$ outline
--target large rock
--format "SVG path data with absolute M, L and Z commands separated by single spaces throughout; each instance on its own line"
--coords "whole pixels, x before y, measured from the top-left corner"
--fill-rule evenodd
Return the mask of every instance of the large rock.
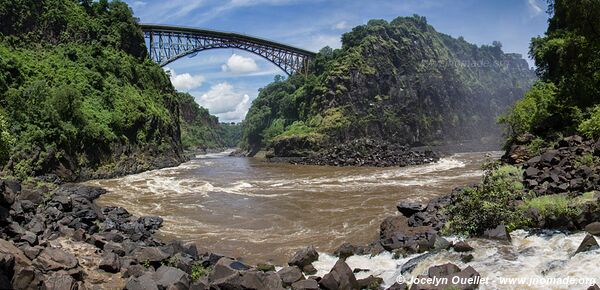
M 329 273 L 323 276 L 323 278 L 319 281 L 319 285 L 324 289 L 331 290 L 343 290 L 360 289 L 356 278 L 351 268 L 340 258 Z
M 594 250 L 599 248 L 599 246 L 596 240 L 592 235 L 588 234 L 587 234 L 577 249 L 575 253 L 575 254 L 588 251 Z
M 385 290 L 406 290 L 408 287 L 406 283 L 400 283 L 396 282 L 388 288 Z
M 299 266 L 297 267 L 302 268 L 308 264 L 312 264 L 314 261 L 318 260 L 319 255 L 315 248 L 313 246 L 309 246 L 296 252 L 293 257 L 292 257 L 288 263 L 288 265 L 293 266 Z
M 296 282 L 305 278 L 300 269 L 296 266 L 290 266 L 282 269 L 277 272 L 281 279 L 284 287 L 287 287 L 291 285 L 295 282 Z
M 371 275 L 366 278 L 356 280 L 360 289 L 380 289 L 381 284 L 383 284 L 383 279 L 379 277 L 376 277 L 372 275 Z
M 68 270 L 77 267 L 78 263 L 77 259 L 70 253 L 58 248 L 47 247 L 39 254 L 35 260 L 33 260 L 33 265 L 45 271 Z
M 42 290 L 63 290 L 67 289 L 67 290 L 71 289 L 75 281 L 71 276 L 61 272 L 52 272 L 43 282 Z
M 211 282 L 219 280 L 233 275 L 237 275 L 241 271 L 249 270 L 251 268 L 246 265 L 240 262 L 226 257 L 222 257 L 224 258 L 219 259 L 215 265 L 212 272 L 210 273 L 208 278 Z
M 132 256 L 136 258 L 140 263 L 150 262 L 151 263 L 160 263 L 160 262 L 169 258 L 169 255 L 157 247 L 140 247 L 142 248 L 138 248 L 133 252 Z
M 419 281 L 427 281 L 426 278 L 436 278 L 439 283 L 438 285 L 426 284 L 420 284 L 416 283 L 411 286 L 410 290 L 436 290 L 451 289 L 472 290 L 478 288 L 480 274 L 471 267 L 469 266 L 461 271 L 456 265 L 450 264 L 446 264 L 444 265 L 431 267 L 428 272 L 428 275 L 418 275 Z
M 403 201 L 404 202 L 399 202 L 396 207 L 397 207 L 398 211 L 403 214 L 407 218 L 418 212 L 424 211 L 427 207 L 426 205 L 420 203 Z
M 145 274 L 139 277 L 132 277 L 127 281 L 126 288 L 128 290 L 159 290 L 158 286 L 155 280 L 154 281 L 153 273 L 151 272 L 146 272 Z
M 430 226 L 419 226 L 413 227 L 408 224 L 408 219 L 403 216 L 392 216 L 385 219 L 380 226 L 380 238 L 381 244 L 385 249 L 389 251 L 402 248 L 410 252 L 420 252 L 430 250 L 434 245 L 437 235 L 437 231 Z
M 453 247 L 456 252 L 468 252 L 473 250 L 473 247 L 472 247 L 467 243 L 464 241 L 458 241 L 453 244 Z
M 507 230 L 506 226 L 504 224 L 500 224 L 502 225 L 499 225 L 495 228 L 484 231 L 483 237 L 489 239 L 507 241 L 511 242 L 511 238 L 510 235 Z
M 99 268 L 107 272 L 114 273 L 116 273 L 120 271 L 120 260 L 118 255 L 112 252 L 105 252 L 99 265 Z
M 592 235 L 600 235 L 600 222 L 594 222 L 589 224 L 585 227 L 585 231 L 591 234 Z
M 292 290 L 319 290 L 319 286 L 317 281 L 312 279 L 307 279 L 305 280 L 301 280 L 296 282 L 291 285 Z
M 179 269 L 172 267 L 165 266 L 161 266 L 154 274 L 154 278 L 160 288 L 169 289 L 180 289 L 182 290 L 189 289 L 190 285 L 190 278 L 188 274 Z

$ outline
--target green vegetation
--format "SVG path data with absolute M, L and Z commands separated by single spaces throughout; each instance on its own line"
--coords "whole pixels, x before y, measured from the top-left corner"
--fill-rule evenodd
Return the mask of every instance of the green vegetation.
M 291 138 L 299 138 L 314 142 L 342 142 L 364 137 L 380 139 L 402 144 L 436 143 L 443 140 L 478 138 L 500 131 L 495 123 L 498 113 L 506 109 L 528 89 L 533 82 L 534 75 L 520 55 L 503 53 L 499 42 L 480 47 L 438 32 L 428 24 L 424 16 L 398 17 L 390 22 L 383 20 L 373 20 L 342 35 L 342 49 L 323 48 L 311 64 L 308 76 L 295 75 L 287 79 L 278 77 L 270 84 L 261 90 L 243 123 L 242 147 L 252 151 L 273 145 Z
M 192 281 L 196 281 L 202 278 L 202 277 L 206 277 L 211 272 L 211 268 L 207 268 L 203 267 L 201 263 L 195 263 L 192 265 L 192 269 L 191 276 Z
M 82 168 L 96 169 L 119 161 L 121 157 L 153 152 L 147 155 L 178 157 L 181 149 L 179 142 L 175 92 L 167 76 L 160 67 L 147 60 L 143 37 L 127 5 L 119 1 L 97 1 L 54 0 L 46 1 L 19 0 L 0 2 L 0 106 L 3 112 L 0 116 L 0 154 L 0 161 L 4 167 L 4 173 L 23 178 L 57 172 L 65 180 L 77 179 Z
M 186 93 L 177 93 L 180 114 L 181 134 L 181 138 L 184 149 L 195 149 L 200 148 L 204 149 L 211 148 L 236 147 L 240 139 L 241 133 L 241 125 L 237 124 L 219 123 L 218 118 L 211 115 L 208 110 L 200 106 L 195 102 L 194 97 Z
M 147 59 L 143 36 L 129 7 L 122 1 L 32 0 L 0 1 L 0 166 L 4 174 L 24 180 L 31 176 L 56 174 L 66 182 L 84 178 L 95 171 L 109 172 L 117 168 L 127 171 L 131 160 L 146 167 L 156 159 L 176 161 L 182 160 L 182 141 L 185 148 L 234 146 L 241 135 L 241 127 L 231 124 L 219 125 L 217 119 L 195 103 L 190 95 L 176 93 L 163 69 Z M 191 113 L 191 119 L 186 119 L 186 113 Z
M 534 59 L 538 68 L 537 72 L 541 79 L 525 98 L 517 103 L 510 113 L 502 119 L 510 128 L 508 143 L 512 143 L 519 134 L 529 133 L 551 140 L 553 135 L 560 133 L 567 135 L 579 132 L 590 138 L 600 138 L 600 111 L 597 107 L 600 103 L 600 38 L 597 33 L 600 29 L 600 1 L 578 1 L 557 0 L 549 2 L 551 16 L 548 29 L 544 36 L 532 38 L 530 54 Z
M 523 173 L 521 169 L 510 165 L 500 165 L 496 163 L 490 164 L 487 168 L 482 183 L 476 188 L 465 188 L 458 194 L 456 203 L 447 209 L 450 219 L 447 225 L 447 230 L 455 233 L 463 233 L 469 235 L 475 235 L 482 234 L 486 229 L 493 228 L 503 223 L 511 229 L 519 228 L 522 217 L 522 213 L 516 210 L 514 203 L 515 200 L 522 200 L 527 196 L 523 190 L 522 177 Z
M 519 210 L 526 211 L 532 208 L 537 210 L 541 217 L 554 217 L 561 218 L 574 219 L 582 212 L 577 207 L 573 207 L 574 204 L 572 199 L 564 195 L 545 195 L 526 200 L 525 200 L 524 204 L 519 207 Z

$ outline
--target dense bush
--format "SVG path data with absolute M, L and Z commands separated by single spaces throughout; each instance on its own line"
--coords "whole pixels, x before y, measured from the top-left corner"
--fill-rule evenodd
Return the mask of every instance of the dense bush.
M 2 135 L 0 165 L 4 165 L 4 172 L 21 178 L 59 171 L 64 179 L 76 179 L 81 168 L 94 169 L 127 158 L 133 158 L 134 153 L 151 156 L 179 156 L 181 149 L 176 95 L 168 77 L 159 66 L 146 59 L 144 41 L 140 30 L 127 5 L 119 1 L 98 1 L 52 0 L 44 1 L 19 0 L 15 1 L 0 1 L 0 107 L 8 127 L 0 128 Z M 12 146 L 6 146 L 6 136 L 13 136 Z
M 591 110 L 590 117 L 581 122 L 578 128 L 579 132 L 589 138 L 600 138 L 600 105 L 597 105 Z
M 474 188 L 464 188 L 457 196 L 456 202 L 448 208 L 447 212 L 450 218 L 447 224 L 447 230 L 454 233 L 463 233 L 469 235 L 477 235 L 482 234 L 485 230 L 496 227 L 501 224 L 505 224 L 511 229 L 519 227 L 522 220 L 522 213 L 518 211 L 515 202 L 517 200 L 522 200 L 527 196 L 523 190 L 522 177 L 523 171 L 519 168 L 508 165 L 501 165 L 495 164 L 489 166 L 486 170 L 484 177 L 480 185 Z

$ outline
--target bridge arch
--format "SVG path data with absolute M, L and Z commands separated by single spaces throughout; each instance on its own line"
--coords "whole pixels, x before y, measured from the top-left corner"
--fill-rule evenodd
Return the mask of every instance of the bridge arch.
M 286 74 L 291 75 L 295 73 L 306 73 L 310 62 L 316 54 L 306 50 L 260 38 L 234 33 L 192 28 L 151 24 L 141 24 L 141 28 L 148 45 L 148 49 L 149 57 L 155 62 L 163 66 L 183 57 L 199 52 L 211 49 L 224 48 L 234 48 L 244 50 L 253 53 L 266 59 L 284 71 Z

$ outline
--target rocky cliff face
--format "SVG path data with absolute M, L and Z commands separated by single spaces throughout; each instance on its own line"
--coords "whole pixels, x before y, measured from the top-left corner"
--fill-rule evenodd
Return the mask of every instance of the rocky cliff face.
M 501 130 L 496 124 L 496 118 L 525 93 L 535 79 L 535 75 L 521 55 L 504 53 L 499 43 L 480 47 L 438 32 L 426 22 L 424 17 L 415 16 L 406 18 L 400 17 L 389 23 L 383 20 L 373 20 L 342 36 L 343 46 L 340 50 L 322 49 L 313 64 L 309 77 L 294 76 L 284 81 L 279 79 L 262 90 L 246 118 L 244 132 L 244 141 L 247 149 L 254 149 L 272 145 L 291 137 L 304 137 L 322 144 L 351 140 L 364 137 L 411 145 L 436 144 L 455 140 L 478 139 L 490 136 L 500 136 Z

